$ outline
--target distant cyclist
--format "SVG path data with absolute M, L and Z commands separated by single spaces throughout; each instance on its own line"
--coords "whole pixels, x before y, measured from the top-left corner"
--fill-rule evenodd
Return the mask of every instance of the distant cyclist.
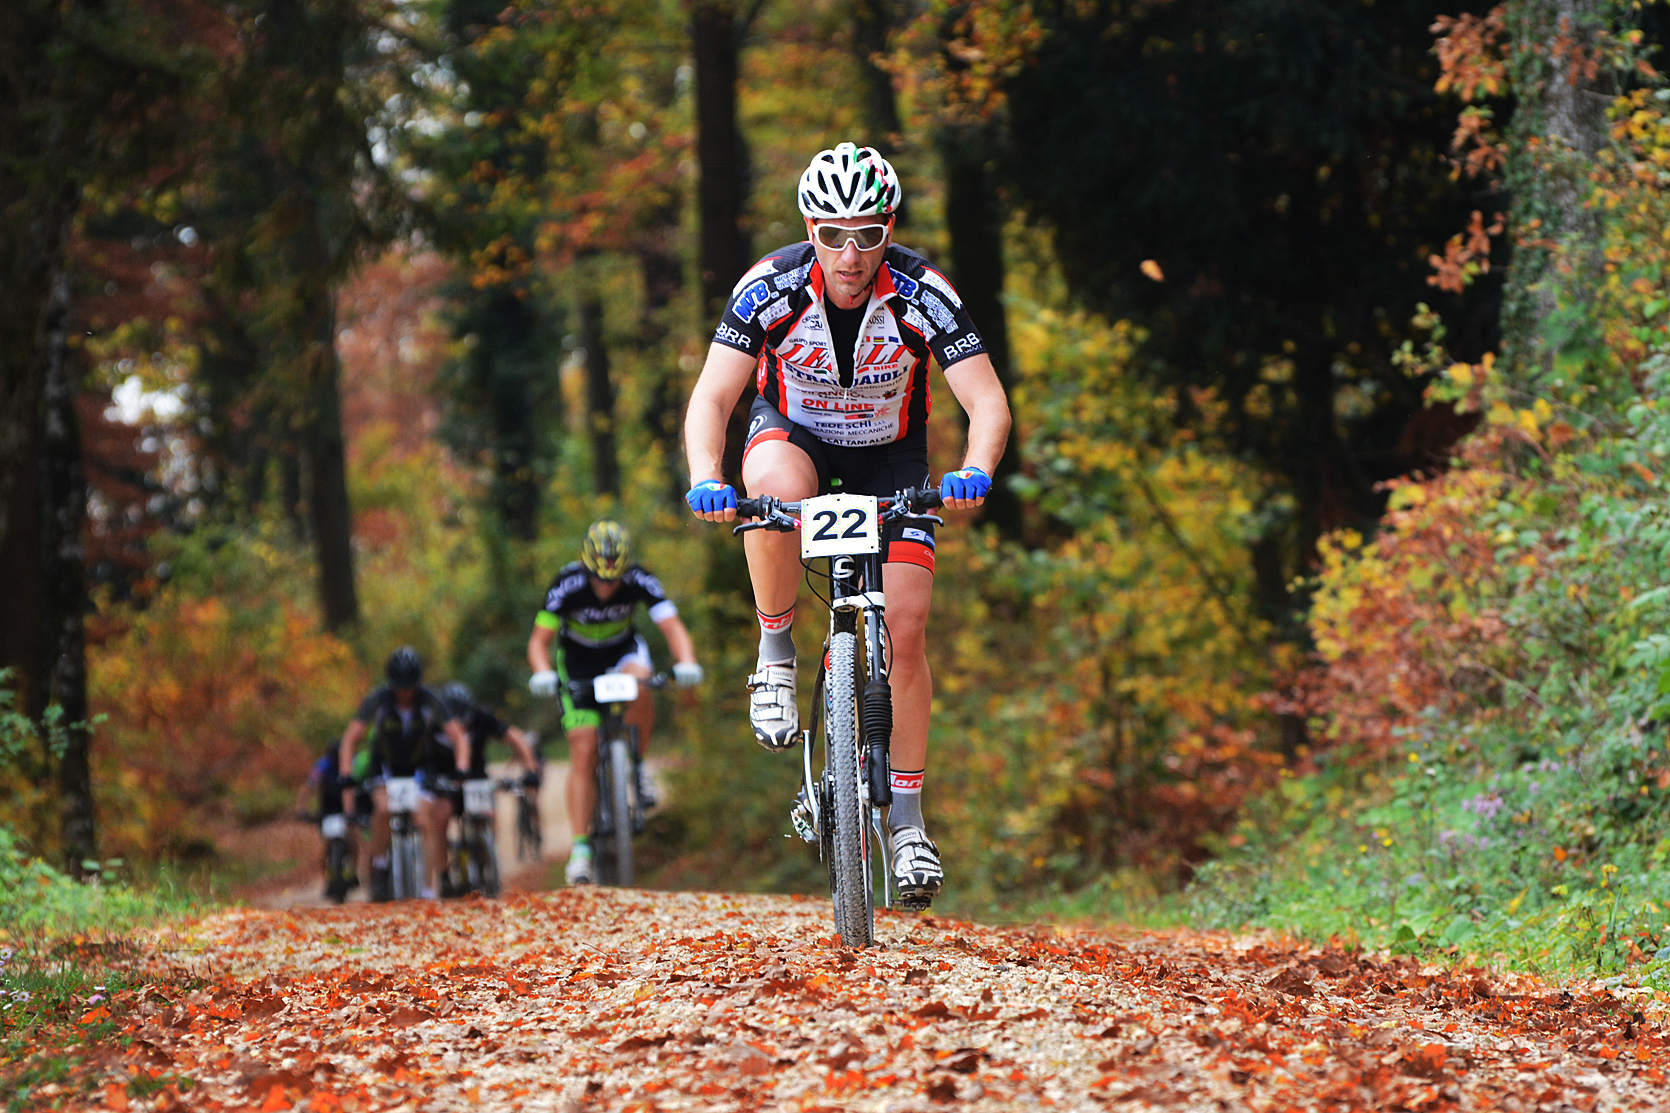
M 807 239 L 769 253 L 742 276 L 732 292 L 690 400 L 685 429 L 693 512 L 707 521 L 735 519 L 736 493 L 723 477 L 721 463 L 729 414 L 750 381 L 757 387 L 742 463 L 742 481 L 750 493 L 793 501 L 829 492 L 836 479 L 845 493 L 884 496 L 928 483 L 929 360 L 936 360 L 969 421 L 962 467 L 943 476 L 939 490 L 951 510 L 981 505 L 1011 426 L 1007 401 L 978 331 L 949 280 L 920 255 L 892 243 L 894 217 L 903 194 L 894 168 L 875 150 L 843 143 L 814 157 L 799 180 L 798 197 Z M 886 616 L 890 637 L 893 714 L 890 824 L 896 888 L 905 907 L 926 908 L 944 883 L 937 847 L 927 836 L 921 806 L 932 692 L 924 639 L 935 570 L 933 525 L 901 520 L 885 537 Z M 749 679 L 751 725 L 758 741 L 773 752 L 790 748 L 800 736 L 792 620 L 802 572 L 797 534 L 763 531 L 747 533 L 744 544 L 762 633 L 756 670 Z
M 354 821 L 362 812 L 370 813 L 370 799 L 360 790 L 356 789 L 352 777 L 345 785 L 339 776 L 341 738 L 333 737 L 326 744 L 320 756 L 311 767 L 307 779 L 298 790 L 296 808 L 311 822 L 317 823 L 332 815 L 345 815 L 348 819 L 345 836 L 355 871 L 348 879 L 347 889 L 352 889 L 360 884 L 357 873 L 359 857 L 358 824 Z M 363 753 L 356 756 L 355 766 L 362 774 L 369 766 L 368 755 Z M 321 845 L 321 862 L 328 873 L 328 845 Z M 352 800 L 352 807 L 345 810 L 344 800 Z
M 447 862 L 446 826 L 451 814 L 450 798 L 436 793 L 435 779 L 442 774 L 469 770 L 471 744 L 462 724 L 448 713 L 438 695 L 421 684 L 423 666 L 420 656 L 410 646 L 394 650 L 386 664 L 386 683 L 369 692 L 342 736 L 338 778 L 352 785 L 356 746 L 369 734 L 373 754 L 366 783 L 372 797 L 372 899 L 388 899 L 390 834 L 386 779 L 412 777 L 419 780 L 419 810 L 416 817 L 425 844 L 425 873 L 420 895 L 433 899 L 437 894 L 436 876 Z M 343 808 L 351 807 L 351 789 L 344 788 Z M 438 740 L 443 733 L 452 743 L 450 750 Z
M 640 603 L 664 635 L 675 660 L 674 675 L 681 687 L 699 684 L 703 676 L 690 635 L 656 577 L 632 561 L 628 533 L 616 522 L 602 519 L 590 527 L 581 546 L 581 560 L 563 567 L 552 581 L 528 644 L 528 659 L 533 672 L 528 685 L 533 695 L 563 697 L 563 724 L 571 750 L 565 801 L 575 844 L 564 873 L 569 884 L 590 884 L 593 880 L 590 822 L 595 802 L 595 776 L 601 715 L 588 689 L 578 697 L 568 690 L 568 681 L 585 681 L 615 670 L 648 679 L 653 673 L 648 647 L 631 623 Z M 626 721 L 638 729 L 640 752 L 647 752 L 654 708 L 647 686 L 626 713 Z M 639 798 L 648 808 L 656 801 L 646 767 L 640 766 Z M 550 652 L 554 640 L 558 651 L 554 661 Z
M 470 765 L 467 776 L 470 780 L 486 778 L 487 744 L 501 738 L 507 741 L 525 772 L 537 778 L 541 764 L 525 732 L 501 720 L 492 709 L 476 700 L 468 686 L 459 681 L 452 681 L 442 687 L 439 694 L 449 714 L 463 725 L 470 740 Z M 443 736 L 442 745 L 449 744 L 449 739 Z M 529 783 L 537 784 L 537 779 Z

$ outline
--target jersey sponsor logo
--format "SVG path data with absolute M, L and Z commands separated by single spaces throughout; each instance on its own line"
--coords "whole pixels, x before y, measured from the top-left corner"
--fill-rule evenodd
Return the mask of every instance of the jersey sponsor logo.
M 906 349 L 902 344 L 897 344 L 891 349 L 886 345 L 870 341 L 860 346 L 856 368 L 863 369 L 878 365 L 896 365 L 905 357 Z
M 959 339 L 945 346 L 944 351 L 947 357 L 958 357 L 975 354 L 983 350 L 982 341 L 976 332 L 969 332 Z
M 789 299 L 780 298 L 760 311 L 758 315 L 758 323 L 763 328 L 768 327 L 789 313 L 791 308 Z
M 797 289 L 807 282 L 812 264 L 809 262 L 801 266 L 777 276 L 773 281 L 773 285 L 780 291 Z
M 939 334 L 914 306 L 909 306 L 903 317 L 904 324 L 915 329 L 922 334 L 925 340 L 931 341 Z
M 741 277 L 733 288 L 731 294 L 733 298 L 737 296 L 745 286 L 754 281 L 771 275 L 775 268 L 775 258 L 767 258 L 758 262 Z
M 917 542 L 926 545 L 931 548 L 935 545 L 933 536 L 925 530 L 913 527 L 906 527 L 901 532 L 901 539 Z
M 822 378 L 826 378 L 833 364 L 829 350 L 820 345 L 797 340 L 788 351 L 779 353 L 779 357 L 784 364 L 800 372 Z
M 936 294 L 922 297 L 916 304 L 921 305 L 942 333 L 953 333 L 958 326 L 954 316 L 941 299 Z
M 922 281 L 939 293 L 955 308 L 962 309 L 962 301 L 948 281 L 936 272 L 930 269 L 925 269 L 922 276 Z
M 718 342 L 741 348 L 751 352 L 753 346 L 749 337 L 739 330 L 723 322 L 717 327 L 714 339 Z
M 908 300 L 914 297 L 919 287 L 917 282 L 904 274 L 890 267 L 893 284 L 898 293 Z
M 745 323 L 752 321 L 755 314 L 773 295 L 769 285 L 762 278 L 737 295 L 732 304 L 732 311 L 737 319 Z

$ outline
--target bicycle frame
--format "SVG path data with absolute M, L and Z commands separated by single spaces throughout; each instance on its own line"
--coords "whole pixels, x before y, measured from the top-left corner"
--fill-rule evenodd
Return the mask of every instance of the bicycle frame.
M 883 570 L 886 556 L 876 535 L 865 536 L 859 523 L 846 534 L 833 534 L 836 515 L 826 504 L 815 513 L 826 525 L 811 539 L 819 543 L 812 559 L 827 558 L 831 589 L 829 634 L 815 686 L 810 724 L 803 730 L 802 789 L 791 821 L 804 841 L 816 843 L 829 870 L 837 924 L 848 945 L 864 946 L 873 940 L 874 875 L 868 843 L 871 833 L 881 849 L 884 908 L 894 908 L 892 846 L 880 810 L 891 805 L 890 755 L 892 704 L 887 655 Z M 756 519 L 733 528 L 733 534 L 763 528 L 786 532 L 801 529 L 802 502 L 785 502 L 768 496 L 739 501 L 738 516 Z M 939 520 L 924 512 L 941 505 L 937 490 L 909 490 L 876 501 L 875 531 L 898 519 Z M 836 739 L 843 751 L 855 742 L 859 773 L 856 826 L 853 831 L 851 790 L 844 756 L 837 767 L 834 753 Z M 849 654 L 854 672 L 850 693 L 843 678 L 830 697 L 830 724 L 819 731 L 834 668 L 846 668 Z M 861 538 L 864 547 L 875 545 L 878 552 L 831 553 L 826 543 L 845 537 Z M 852 880 L 855 870 L 862 872 L 863 909 L 854 904 L 853 889 L 843 887 L 839 875 Z M 814 749 L 820 736 L 826 739 L 822 771 L 815 771 Z M 838 511 L 843 522 L 862 511 L 847 504 Z M 844 722 L 850 697 L 855 722 Z M 848 834 L 836 835 L 845 823 Z M 847 802 L 836 808 L 843 793 Z

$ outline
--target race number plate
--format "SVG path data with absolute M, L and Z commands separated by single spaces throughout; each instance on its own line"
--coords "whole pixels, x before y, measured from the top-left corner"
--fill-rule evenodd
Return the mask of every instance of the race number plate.
M 347 826 L 346 817 L 339 813 L 325 816 L 321 820 L 321 833 L 324 838 L 330 839 L 342 838 L 346 836 Z
M 465 814 L 477 816 L 485 816 L 494 814 L 494 803 L 495 783 L 490 779 L 465 780 L 463 786 Z
M 801 504 L 801 549 L 803 558 L 880 553 L 880 539 L 878 501 L 876 497 L 850 494 L 835 494 L 803 500 Z
M 626 673 L 606 673 L 594 678 L 594 697 L 598 703 L 620 703 L 634 701 L 638 695 L 638 678 Z
M 418 781 L 414 778 L 389 778 L 385 783 L 389 813 L 408 813 L 417 811 L 419 800 Z

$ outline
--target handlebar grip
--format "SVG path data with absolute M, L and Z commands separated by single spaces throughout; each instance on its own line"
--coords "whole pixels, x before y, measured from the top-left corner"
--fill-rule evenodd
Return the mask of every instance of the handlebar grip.
M 744 498 L 737 501 L 737 518 L 758 518 L 762 516 L 759 500 L 755 498 Z
M 939 488 L 928 488 L 920 491 L 915 501 L 918 506 L 923 509 L 935 509 L 943 506 L 943 499 Z

